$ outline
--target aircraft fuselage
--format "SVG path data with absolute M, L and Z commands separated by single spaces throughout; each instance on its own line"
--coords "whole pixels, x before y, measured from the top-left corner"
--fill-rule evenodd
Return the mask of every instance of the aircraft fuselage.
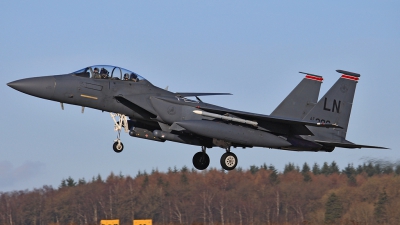
M 281 104 L 272 116 L 233 110 L 202 102 L 198 97 L 204 95 L 219 95 L 227 93 L 173 93 L 155 86 L 139 75 L 123 68 L 112 66 L 91 66 L 70 74 L 28 78 L 7 83 L 10 87 L 27 94 L 57 102 L 87 107 L 103 111 L 110 112 L 114 122 L 114 128 L 118 133 L 118 137 L 113 146 L 114 151 L 119 152 L 123 151 L 123 145 L 120 139 L 120 133 L 123 128 L 131 136 L 156 141 L 170 141 L 193 145 L 202 146 L 202 151 L 195 154 L 193 158 L 193 163 L 196 168 L 201 170 L 207 168 L 210 161 L 205 149 L 216 146 L 226 149 L 226 153 L 221 157 L 221 166 L 225 169 L 230 170 L 235 168 L 238 162 L 236 155 L 229 151 L 231 147 L 262 147 L 298 151 L 332 151 L 336 146 L 348 148 L 382 148 L 382 147 L 353 144 L 345 139 L 352 104 L 356 85 L 360 75 L 346 71 L 338 70 L 343 75 L 318 103 L 309 103 L 308 99 L 317 99 L 316 93 L 319 89 L 322 78 L 316 75 L 307 75 L 304 81 Z M 333 100 L 332 108 L 328 108 L 327 99 Z M 324 118 L 324 122 L 312 118 Z M 185 97 L 196 97 L 196 101 Z M 294 114 L 294 118 L 284 116 Z M 307 93 L 307 88 L 314 91 Z

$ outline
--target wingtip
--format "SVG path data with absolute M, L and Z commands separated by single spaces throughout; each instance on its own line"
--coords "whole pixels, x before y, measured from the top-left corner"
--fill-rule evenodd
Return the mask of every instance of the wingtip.
M 368 146 L 368 148 L 378 149 L 391 150 L 391 148 L 382 147 L 378 146 Z

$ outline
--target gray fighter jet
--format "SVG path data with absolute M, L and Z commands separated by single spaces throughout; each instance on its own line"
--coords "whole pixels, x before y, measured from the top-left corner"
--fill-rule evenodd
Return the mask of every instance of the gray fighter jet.
M 374 148 L 387 149 L 382 147 L 355 144 L 345 139 L 356 86 L 360 76 L 359 74 L 341 70 L 336 71 L 343 74 L 327 93 L 317 102 L 322 80 L 321 76 L 305 73 L 305 77 L 274 111 L 270 116 L 240 111 L 221 107 L 203 102 L 198 96 L 217 95 L 231 95 L 227 93 L 187 93 L 179 92 L 175 93 L 156 87 L 141 76 L 131 71 L 119 67 L 106 65 L 96 65 L 67 74 L 23 79 L 11 82 L 6 85 L 24 93 L 49 100 L 60 102 L 63 110 L 64 103 L 82 106 L 82 111 L 87 107 L 109 112 L 114 122 L 114 129 L 119 133 L 113 145 L 113 150 L 118 153 L 122 151 L 124 147 L 120 139 L 120 134 L 123 129 L 131 136 L 161 142 L 170 141 L 193 145 L 201 146 L 201 151 L 195 154 L 192 161 L 195 168 L 203 170 L 208 167 L 210 160 L 206 152 L 206 148 L 219 147 L 226 149 L 220 160 L 222 167 L 227 170 L 232 170 L 237 166 L 238 160 L 235 154 L 231 151 L 231 147 L 240 147 L 244 148 L 259 147 L 298 151 L 323 151 L 332 152 L 336 147 L 347 148 Z M 196 100 L 188 98 L 194 96 Z

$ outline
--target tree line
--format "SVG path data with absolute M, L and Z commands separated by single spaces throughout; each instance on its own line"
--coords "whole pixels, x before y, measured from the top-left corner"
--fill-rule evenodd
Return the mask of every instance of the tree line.
M 45 225 L 50 224 L 99 224 L 101 219 L 120 219 L 121 224 L 132 224 L 132 219 L 153 219 L 154 224 L 228 225 L 295 224 L 400 224 L 400 166 L 370 162 L 354 167 L 351 163 L 341 171 L 335 161 L 328 163 L 309 165 L 305 163 L 300 167 L 292 163 L 287 163 L 281 173 L 272 165 L 251 166 L 247 169 L 238 168 L 228 172 L 212 168 L 204 171 L 199 171 L 185 167 L 169 169 L 166 173 L 154 170 L 149 173 L 139 171 L 135 177 L 111 174 L 105 180 L 99 175 L 88 181 L 82 178 L 76 180 L 70 177 L 62 180 L 60 186 L 56 188 L 48 186 L 32 190 L 0 192 L 0 224 L 14 225 L 21 224 Z

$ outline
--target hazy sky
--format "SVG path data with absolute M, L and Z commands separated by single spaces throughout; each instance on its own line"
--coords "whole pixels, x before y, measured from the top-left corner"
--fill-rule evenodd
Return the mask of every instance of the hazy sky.
M 313 153 L 284 151 L 259 148 L 233 150 L 238 157 L 240 167 L 247 168 L 251 165 L 274 164 L 280 171 L 288 161 L 301 166 L 305 161 L 311 164 L 336 161 L 342 169 L 349 163 L 359 164 L 373 158 L 395 161 L 400 159 L 399 127 L 400 98 L 398 89 L 400 78 L 400 3 L 396 1 L 146 1 L 31 1 L 1 1 L 0 28 L 0 104 L 1 108 L 0 149 L 0 191 L 30 189 L 44 185 L 58 186 L 64 177 L 90 179 L 100 173 L 105 178 L 110 172 L 134 175 L 139 171 L 157 169 L 164 172 L 170 167 L 192 166 L 192 157 L 201 148 L 171 142 L 161 143 L 133 138 L 124 133 L 121 137 L 126 149 L 120 154 L 113 152 L 112 145 L 116 136 L 110 114 L 88 108 L 83 115 L 79 106 L 66 105 L 63 112 L 59 103 L 32 97 L 9 88 L 5 83 L 22 78 L 68 73 L 90 65 L 101 64 L 116 65 L 137 72 L 155 85 L 177 92 L 230 92 L 234 96 L 220 96 L 202 97 L 203 101 L 238 110 L 269 114 L 303 78 L 302 71 L 324 76 L 320 98 L 340 76 L 335 70 L 340 69 L 360 73 L 361 77 L 356 91 L 347 139 L 358 144 L 385 146 L 392 150 L 350 149 L 337 149 L 331 153 Z M 211 160 L 210 166 L 220 168 L 219 160 L 224 150 L 219 147 L 208 150 Z

